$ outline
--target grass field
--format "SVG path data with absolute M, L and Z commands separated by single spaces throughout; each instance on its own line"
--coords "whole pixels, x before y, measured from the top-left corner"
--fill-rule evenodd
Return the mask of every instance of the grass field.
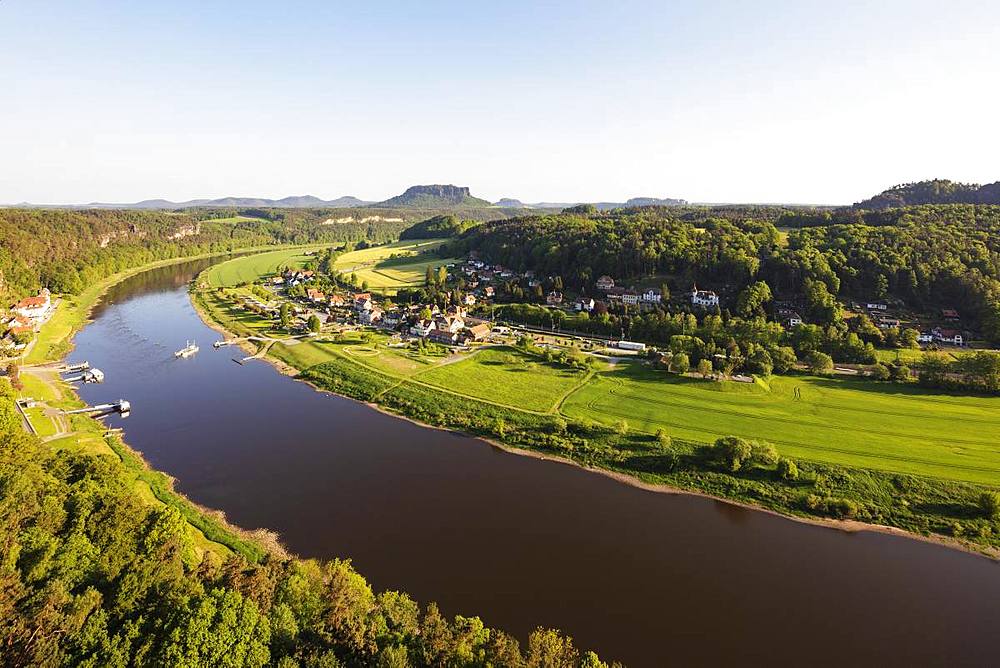
M 334 268 L 340 272 L 356 274 L 359 283 L 366 281 L 370 290 L 391 294 L 402 288 L 423 286 L 425 279 L 427 266 L 436 267 L 458 261 L 453 258 L 437 258 L 416 260 L 412 262 L 392 255 L 417 255 L 431 251 L 441 246 L 444 240 L 438 239 L 428 239 L 396 242 L 391 244 L 346 253 L 338 258 Z
M 719 383 L 672 376 L 637 365 L 623 365 L 612 371 L 604 372 L 567 399 L 562 410 L 568 417 L 593 419 L 609 425 L 624 418 L 630 427 L 648 432 L 664 429 L 672 436 L 705 442 L 727 435 L 768 440 L 789 456 L 822 462 L 1000 485 L 1000 398 L 959 396 L 866 381 L 802 377 L 772 377 L 767 384 Z
M 416 376 L 421 381 L 469 396 L 513 407 L 542 412 L 552 411 L 561 399 L 586 377 L 588 372 L 547 364 L 513 348 L 488 348 L 457 362 L 437 366 Z
M 264 276 L 275 273 L 285 266 L 296 268 L 303 266 L 311 257 L 305 253 L 327 246 L 287 248 L 235 258 L 212 266 L 200 275 L 211 287 L 230 287 L 246 283 L 252 283 Z

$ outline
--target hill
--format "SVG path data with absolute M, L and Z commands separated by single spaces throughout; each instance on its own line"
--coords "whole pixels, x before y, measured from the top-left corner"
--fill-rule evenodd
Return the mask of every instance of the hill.
M 925 181 L 903 184 L 892 187 L 871 198 L 855 204 L 853 208 L 868 209 L 878 209 L 931 204 L 1000 204 L 1000 182 L 985 185 L 961 183 L 943 179 L 934 179 Z
M 400 207 L 405 207 L 435 209 L 457 207 L 492 207 L 493 205 L 488 201 L 471 196 L 469 188 L 450 185 L 422 185 L 410 187 L 402 194 L 379 203 L 372 206 L 393 208 Z
M 417 223 L 403 231 L 400 235 L 400 240 L 442 238 L 456 236 L 476 225 L 476 221 L 460 221 L 455 215 L 439 215 Z

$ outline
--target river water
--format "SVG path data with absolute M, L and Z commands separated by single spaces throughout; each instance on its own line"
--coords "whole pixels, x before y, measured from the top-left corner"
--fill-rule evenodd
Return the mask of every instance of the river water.
M 241 351 L 210 347 L 220 336 L 201 322 L 190 303 L 186 283 L 210 261 L 196 261 L 139 274 L 113 288 L 77 339 L 71 361 L 87 360 L 107 373 L 105 384 L 80 388 L 88 403 L 126 398 L 134 409 L 129 419 L 107 418 L 153 466 L 177 478 L 177 488 L 198 503 L 222 510 L 241 527 L 273 529 L 292 552 L 306 557 L 349 557 L 376 589 L 402 589 L 422 602 L 437 601 L 446 614 L 479 614 L 485 622 L 524 637 L 536 626 L 556 627 L 573 636 L 578 645 L 633 666 L 749 664 L 874 665 L 988 665 L 997 662 L 996 635 L 1000 625 L 1000 565 L 977 556 L 902 537 L 866 532 L 853 534 L 807 525 L 697 497 L 656 494 L 569 466 L 504 453 L 479 440 L 425 428 L 383 414 L 357 402 L 316 392 L 256 360 L 241 367 L 230 360 Z M 172 357 L 190 338 L 202 349 L 191 360 Z

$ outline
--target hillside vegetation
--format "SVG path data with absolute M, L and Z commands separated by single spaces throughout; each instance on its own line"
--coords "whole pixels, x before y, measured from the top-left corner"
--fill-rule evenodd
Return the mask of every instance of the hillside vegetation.
M 868 209 L 875 209 L 932 204 L 985 204 L 1000 205 L 1000 182 L 985 185 L 960 183 L 947 180 L 936 179 L 926 181 L 897 185 L 871 198 L 855 204 L 855 208 Z

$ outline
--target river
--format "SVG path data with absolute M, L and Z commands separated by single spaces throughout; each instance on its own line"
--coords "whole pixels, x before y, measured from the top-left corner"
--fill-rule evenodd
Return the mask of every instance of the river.
M 322 394 L 277 372 L 267 362 L 232 363 L 236 349 L 212 349 L 219 335 L 200 321 L 188 298 L 186 283 L 210 261 L 196 261 L 139 274 L 114 287 L 94 313 L 94 321 L 78 334 L 71 361 L 87 360 L 107 373 L 104 385 L 81 387 L 81 396 L 90 403 L 125 398 L 133 404 L 130 418 L 107 418 L 153 466 L 177 478 L 177 488 L 199 504 L 219 509 L 241 527 L 274 529 L 292 552 L 308 557 L 348 557 L 376 589 L 400 589 L 422 602 L 437 601 L 446 614 L 480 615 L 485 622 L 524 637 L 536 626 L 556 627 L 573 636 L 578 645 L 633 666 L 748 664 L 877 665 L 988 665 L 996 662 L 995 634 L 1000 626 L 1000 565 L 985 558 L 902 537 L 870 532 L 850 533 L 796 522 L 699 497 L 657 494 L 567 465 L 507 454 L 480 440 L 424 428 L 347 399 Z M 172 357 L 188 338 L 198 341 L 202 351 L 189 360 Z

